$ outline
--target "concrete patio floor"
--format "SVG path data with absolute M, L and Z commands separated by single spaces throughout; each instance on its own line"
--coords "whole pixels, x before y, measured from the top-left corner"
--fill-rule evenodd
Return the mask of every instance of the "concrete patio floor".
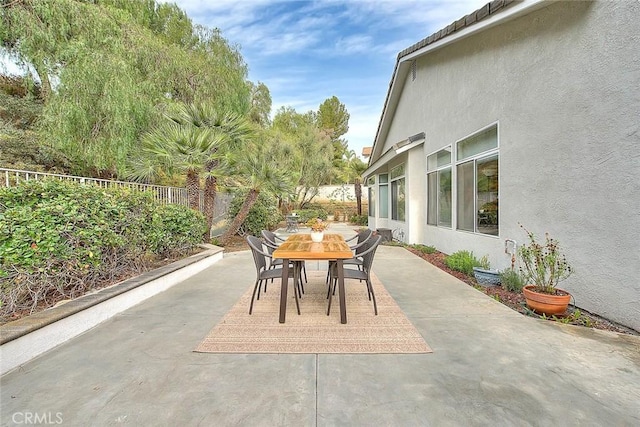
M 227 253 L 217 264 L 164 292 L 132 308 L 1 377 L 1 425 L 23 425 L 39 416 L 40 423 L 70 426 L 214 426 L 369 426 L 374 425 L 397 426 L 640 426 L 640 337 L 528 319 L 399 247 L 382 246 L 376 255 L 373 270 L 434 351 L 430 354 L 378 355 L 203 354 L 192 351 L 246 290 L 256 277 L 250 252 Z M 322 262 L 307 263 L 307 269 L 324 269 Z M 336 228 L 346 234 L 352 230 Z

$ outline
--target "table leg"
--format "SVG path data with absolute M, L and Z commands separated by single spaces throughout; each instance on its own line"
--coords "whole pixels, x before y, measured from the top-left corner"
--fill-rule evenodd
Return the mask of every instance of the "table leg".
M 300 267 L 299 262 L 295 260 L 294 265 L 294 294 L 296 305 L 298 315 L 300 315 L 299 297 L 301 298 L 302 294 L 300 290 L 301 282 L 299 281 Z
M 287 293 L 288 286 L 289 266 L 289 259 L 283 259 L 283 266 L 282 268 L 283 272 L 281 282 L 281 291 L 280 308 L 279 323 L 285 323 L 286 315 Z M 296 291 L 294 288 L 294 292 Z
M 340 304 L 340 312 L 341 324 L 347 324 L 346 303 L 345 290 L 344 281 L 344 277 L 343 260 L 339 258 L 336 262 L 336 265 L 338 277 L 339 296 Z

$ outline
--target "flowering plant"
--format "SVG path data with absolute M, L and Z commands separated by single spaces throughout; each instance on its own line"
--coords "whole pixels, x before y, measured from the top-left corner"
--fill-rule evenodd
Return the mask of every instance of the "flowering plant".
M 329 226 L 329 222 L 325 221 L 324 221 L 320 218 L 312 218 L 312 219 L 307 220 L 306 225 L 311 228 L 312 231 L 316 232 L 320 232 L 326 230 Z
M 527 234 L 529 239 L 529 243 L 518 247 L 518 254 L 522 262 L 520 269 L 526 279 L 532 281 L 536 287 L 536 291 L 552 295 L 556 294 L 556 286 L 560 281 L 569 277 L 574 271 L 567 262 L 565 255 L 561 252 L 558 241 L 550 237 L 548 233 L 545 233 L 545 239 L 544 243 L 539 243 L 533 233 L 529 231 L 520 225 Z

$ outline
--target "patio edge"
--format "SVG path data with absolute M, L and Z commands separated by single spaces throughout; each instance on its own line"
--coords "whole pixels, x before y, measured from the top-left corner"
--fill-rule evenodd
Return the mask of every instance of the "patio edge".
M 209 267 L 223 258 L 223 248 L 211 245 L 200 245 L 207 250 L 103 289 L 19 320 L 0 326 L 0 375 L 3 375 L 47 351 L 81 334 L 114 316 L 175 285 Z

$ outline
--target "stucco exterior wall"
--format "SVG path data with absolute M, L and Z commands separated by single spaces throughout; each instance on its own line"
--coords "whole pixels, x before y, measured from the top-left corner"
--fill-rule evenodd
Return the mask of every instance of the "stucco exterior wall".
M 426 181 L 425 177 L 426 159 L 421 145 L 409 151 L 407 155 L 407 169 L 406 173 L 407 179 L 407 190 L 406 194 L 407 202 L 407 225 L 405 231 L 407 243 L 420 243 L 422 234 L 426 220 L 426 211 L 424 202 L 426 193 Z
M 343 185 L 325 185 L 318 187 L 318 194 L 313 198 L 312 202 L 327 202 L 331 201 L 342 202 L 355 202 L 356 200 L 354 184 L 347 184 Z M 367 186 L 361 185 L 363 197 L 366 197 L 367 191 Z
M 434 52 L 418 58 L 416 80 L 409 73 L 385 145 L 389 146 L 413 134 L 425 131 L 425 145 L 410 151 L 410 218 L 420 220 L 408 223 L 412 240 L 431 245 L 448 254 L 461 249 L 473 250 L 477 255 L 489 254 L 493 268 L 506 268 L 511 258 L 504 253 L 504 239 L 513 239 L 520 243 L 526 238 L 518 223 L 540 236 L 547 232 L 560 241 L 576 273 L 561 285 L 574 295 L 576 305 L 640 331 L 640 170 L 640 19 L 640 2 L 620 2 L 558 2 Z M 496 121 L 498 125 L 499 163 L 500 232 L 498 238 L 426 225 L 426 179 L 423 162 L 426 156 Z M 413 153 L 418 151 L 423 163 L 416 161 Z

